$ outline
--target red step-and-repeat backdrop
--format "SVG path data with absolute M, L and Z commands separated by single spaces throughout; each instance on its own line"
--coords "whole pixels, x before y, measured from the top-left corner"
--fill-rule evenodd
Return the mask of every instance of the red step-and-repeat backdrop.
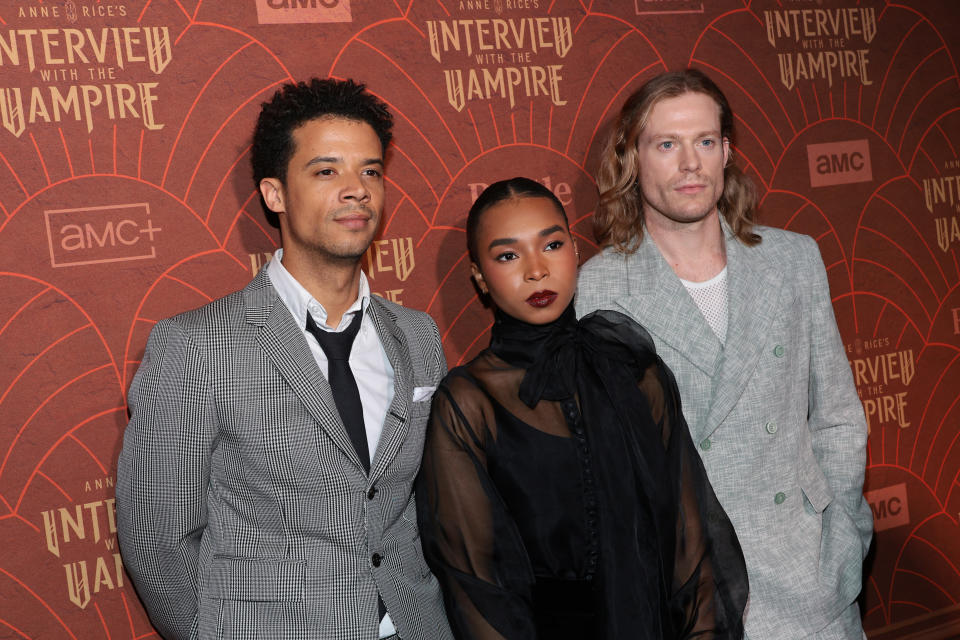
M 283 83 L 316 75 L 359 78 L 394 109 L 396 140 L 388 154 L 385 226 L 363 261 L 374 290 L 388 299 L 432 313 L 440 327 L 451 367 L 485 346 L 491 319 L 470 285 L 463 230 L 466 210 L 485 184 L 522 173 L 549 186 L 566 206 L 582 247 L 595 252 L 590 218 L 596 202 L 594 171 L 608 123 L 627 95 L 657 73 L 692 65 L 707 71 L 727 93 L 737 116 L 736 158 L 757 183 L 763 197 L 762 222 L 815 236 L 826 260 L 837 317 L 870 427 L 866 494 L 875 515 L 876 541 L 866 568 L 861 608 L 870 638 L 936 638 L 960 636 L 960 168 L 960 3 L 949 0 L 3 0 L 0 16 L 0 638 L 146 638 L 154 634 L 122 566 L 116 543 L 114 489 L 116 459 L 127 416 L 124 396 L 154 322 L 242 287 L 277 247 L 278 235 L 264 220 L 249 170 L 249 136 L 260 105 Z

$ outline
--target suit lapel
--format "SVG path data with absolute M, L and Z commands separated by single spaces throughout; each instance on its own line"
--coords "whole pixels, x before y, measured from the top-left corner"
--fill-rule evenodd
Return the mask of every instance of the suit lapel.
M 777 310 L 782 292 L 783 275 L 777 265 L 767 260 L 760 250 L 743 246 L 724 225 L 726 240 L 728 291 L 728 326 L 726 342 L 714 380 L 712 400 L 702 434 L 696 434 L 698 440 L 707 437 L 718 428 L 738 401 L 750 379 L 767 344 L 766 337 Z
M 406 337 L 397 325 L 395 317 L 379 300 L 376 296 L 371 295 L 368 309 L 375 326 L 382 346 L 394 371 L 394 393 L 386 415 L 382 431 L 371 466 L 371 481 L 376 481 L 383 473 L 397 454 L 408 430 L 410 419 L 410 403 L 412 399 L 415 380 Z
M 336 445 L 363 473 L 363 467 L 340 419 L 329 383 L 322 374 L 301 330 L 271 284 L 265 268 L 256 277 L 244 290 L 247 322 L 258 326 L 258 343 L 311 415 Z
M 627 313 L 635 318 L 654 336 L 677 351 L 688 361 L 709 376 L 713 376 L 723 348 L 697 306 L 649 236 L 646 233 L 640 247 L 635 253 L 627 257 L 626 277 L 631 281 L 627 283 L 628 295 L 617 302 Z

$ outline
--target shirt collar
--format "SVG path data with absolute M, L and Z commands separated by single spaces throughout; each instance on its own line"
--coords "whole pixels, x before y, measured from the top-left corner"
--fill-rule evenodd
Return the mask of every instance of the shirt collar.
M 289 272 L 282 264 L 283 249 L 279 248 L 273 255 L 267 266 L 267 273 L 274 288 L 300 328 L 304 329 L 308 312 L 312 315 L 317 325 L 326 330 L 341 331 L 345 329 L 353 319 L 354 313 L 359 312 L 363 313 L 369 305 L 370 289 L 365 273 L 361 270 L 359 282 L 358 297 L 347 310 L 344 314 L 338 327 L 333 330 L 326 326 L 327 313 L 325 309 Z

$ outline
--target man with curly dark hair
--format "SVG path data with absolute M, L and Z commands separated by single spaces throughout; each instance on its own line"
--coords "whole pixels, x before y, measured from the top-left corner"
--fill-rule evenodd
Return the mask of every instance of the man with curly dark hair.
M 314 78 L 308 83 L 302 82 L 286 86 L 282 92 L 277 92 L 273 100 L 263 104 L 254 132 L 251 151 L 251 161 L 254 182 L 257 189 L 264 178 L 275 178 L 283 182 L 287 177 L 287 166 L 294 152 L 293 131 L 310 120 L 335 117 L 369 125 L 381 143 L 382 150 L 386 150 L 392 139 L 392 117 L 385 104 L 364 90 L 364 85 L 348 80 L 340 82 Z M 261 200 L 266 215 L 274 226 L 278 226 L 277 215 Z
M 119 538 L 125 563 L 156 629 L 166 638 L 294 638 L 442 640 L 450 637 L 438 584 L 422 558 L 411 485 L 419 467 L 430 396 L 447 370 L 437 329 L 430 317 L 373 296 L 359 262 L 377 233 L 384 202 L 384 152 L 391 139 L 392 118 L 385 104 L 351 80 L 318 79 L 284 86 L 262 108 L 251 145 L 253 174 L 264 210 L 280 230 L 281 248 L 246 288 L 202 307 L 157 323 L 128 396 L 131 415 L 118 465 L 117 500 Z

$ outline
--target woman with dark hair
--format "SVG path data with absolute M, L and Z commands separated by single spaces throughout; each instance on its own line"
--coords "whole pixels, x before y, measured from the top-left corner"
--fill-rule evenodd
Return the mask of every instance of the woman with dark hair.
M 491 184 L 474 203 L 467 220 L 467 239 L 475 283 L 496 309 L 490 347 L 466 365 L 452 370 L 435 393 L 417 491 L 422 544 L 429 564 L 443 586 L 449 621 L 457 638 L 527 640 L 538 638 L 618 639 L 740 638 L 748 585 L 743 556 L 733 528 L 713 492 L 686 428 L 673 375 L 658 357 L 648 333 L 624 315 L 607 311 L 593 313 L 578 322 L 572 310 L 579 256 L 562 205 L 548 189 L 524 177 Z

